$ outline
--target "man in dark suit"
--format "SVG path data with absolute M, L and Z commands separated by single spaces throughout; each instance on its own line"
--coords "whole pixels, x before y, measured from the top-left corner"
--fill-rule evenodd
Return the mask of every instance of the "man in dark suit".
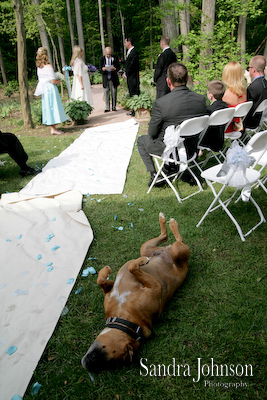
M 20 169 L 20 175 L 23 177 L 28 175 L 32 175 L 37 173 L 38 171 L 32 168 L 27 165 L 28 156 L 18 138 L 14 134 L 10 133 L 4 133 L 0 131 L 0 154 L 7 153 L 8 153 L 11 158 L 19 165 Z
M 251 129 L 255 128 L 259 125 L 261 117 L 261 113 L 257 114 L 253 117 L 253 113 L 262 101 L 267 98 L 267 82 L 264 75 L 264 71 L 266 64 L 265 58 L 261 55 L 257 55 L 251 59 L 247 68 L 252 79 L 252 83 L 248 86 L 247 91 L 247 101 L 253 101 L 253 105 L 249 112 L 244 121 L 244 126 Z
M 170 40 L 167 36 L 162 36 L 160 42 L 160 46 L 163 52 L 159 56 L 157 62 L 154 74 L 154 81 L 156 84 L 156 97 L 157 99 L 161 97 L 170 92 L 169 88 L 166 81 L 167 75 L 167 69 L 170 64 L 177 61 L 176 55 L 169 46 Z
M 156 173 L 154 163 L 150 153 L 161 156 L 166 146 L 163 141 L 165 130 L 168 126 L 173 125 L 177 126 L 187 119 L 194 117 L 201 116 L 206 114 L 206 101 L 204 96 L 191 91 L 187 87 L 188 73 L 187 69 L 183 64 L 173 63 L 168 67 L 167 74 L 167 83 L 170 88 L 170 93 L 156 100 L 152 110 L 151 119 L 148 130 L 148 135 L 140 136 L 137 141 L 138 150 L 147 170 L 151 175 L 150 184 Z M 197 146 L 197 137 L 192 138 L 187 137 L 184 142 L 188 158 L 192 156 L 196 150 Z
M 110 112 L 110 94 L 112 101 L 112 110 L 116 112 L 117 92 L 117 88 L 119 84 L 118 72 L 120 68 L 119 61 L 117 57 L 111 53 L 111 48 L 106 46 L 105 51 L 105 55 L 100 58 L 99 63 L 99 68 L 102 75 L 105 103 L 105 112 Z
M 127 83 L 130 96 L 131 97 L 135 95 L 139 96 L 140 92 L 139 69 L 139 57 L 137 52 L 134 46 L 134 43 L 132 38 L 128 37 L 127 39 L 126 37 L 124 44 L 127 51 L 125 67 L 125 72 L 122 76 L 127 79 Z M 126 115 L 135 116 L 135 113 L 133 109 L 129 114 Z

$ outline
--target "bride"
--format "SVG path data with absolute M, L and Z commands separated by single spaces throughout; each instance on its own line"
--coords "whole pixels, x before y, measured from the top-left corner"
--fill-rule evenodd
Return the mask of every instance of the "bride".
M 71 94 L 71 98 L 77 100 L 83 100 L 92 106 L 93 104 L 91 89 L 90 81 L 89 79 L 88 68 L 85 64 L 82 59 L 84 51 L 82 47 L 77 45 L 73 47 L 73 52 L 70 64 L 72 67 L 74 73 L 72 90 Z

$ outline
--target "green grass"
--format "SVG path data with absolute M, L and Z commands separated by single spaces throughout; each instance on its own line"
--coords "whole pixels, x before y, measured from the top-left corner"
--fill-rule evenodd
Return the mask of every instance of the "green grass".
M 232 222 L 220 209 L 209 215 L 199 228 L 195 226 L 212 200 L 209 188 L 179 205 L 172 191 L 168 187 L 152 189 L 150 195 L 146 194 L 149 177 L 143 165 L 135 145 L 128 170 L 123 195 L 107 195 L 84 197 L 83 209 L 93 229 L 94 238 L 81 271 L 88 266 L 92 266 L 98 271 L 107 264 L 112 268 L 111 278 L 115 278 L 118 269 L 128 260 L 139 256 L 140 246 L 147 240 L 159 234 L 158 214 L 162 210 L 168 220 L 171 216 L 177 219 L 182 237 L 190 248 L 189 271 L 184 284 L 165 309 L 160 319 L 154 323 L 152 336 L 144 342 L 139 353 L 139 358 L 147 359 L 147 364 L 170 364 L 173 358 L 180 364 L 189 364 L 192 376 L 140 376 L 140 361 L 117 370 L 103 372 L 97 376 L 95 386 L 79 362 L 91 343 L 104 326 L 103 292 L 96 284 L 96 276 L 82 278 L 80 272 L 67 304 L 69 311 L 65 316 L 61 317 L 32 378 L 24 400 L 32 399 L 30 392 L 32 386 L 37 380 L 42 386 L 36 398 L 52 400 L 90 400 L 181 399 L 186 400 L 197 399 L 267 399 L 266 382 L 266 277 L 266 239 L 267 225 L 263 224 L 247 238 L 246 243 L 242 242 Z M 205 387 L 205 377 L 197 383 L 192 380 L 197 376 L 197 358 L 202 358 L 202 364 L 209 364 L 212 357 L 215 364 L 252 364 L 254 377 L 206 377 L 212 384 L 247 383 L 247 388 Z M 25 136 L 20 138 L 29 156 L 29 165 L 41 165 L 57 155 L 78 136 L 47 137 Z M 20 190 L 31 179 L 18 177 L 19 169 L 6 154 L 0 157 L 8 161 L 0 170 L 1 193 Z M 249 229 L 254 220 L 255 213 L 250 204 L 238 203 L 232 207 L 239 219 Z M 261 188 L 252 193 L 267 216 L 266 195 Z M 179 187 L 185 194 L 195 189 L 185 183 L 178 182 Z M 146 134 L 147 124 L 142 123 L 138 134 Z M 115 230 L 112 226 L 124 226 L 122 231 Z M 84 289 L 76 296 L 75 292 L 81 285 Z M 170 233 L 169 244 L 174 240 Z M 92 261 L 88 260 L 89 256 L 97 259 Z

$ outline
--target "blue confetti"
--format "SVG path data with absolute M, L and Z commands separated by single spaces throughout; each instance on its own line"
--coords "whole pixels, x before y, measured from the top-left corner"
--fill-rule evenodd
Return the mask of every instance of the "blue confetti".
M 51 222 L 52 221 L 56 221 L 56 217 L 52 218 Z
M 17 238 L 18 240 L 22 238 L 22 234 L 18 235 L 20 236 L 17 236 L 16 240 Z
M 15 296 L 23 295 L 27 295 L 28 294 L 28 290 L 26 290 L 18 289 L 14 291 L 13 294 Z
M 121 226 L 117 228 L 119 231 L 122 231 L 124 228 Z
M 131 228 L 133 228 L 134 224 L 133 226 L 133 222 L 131 222 Z
M 50 266 L 54 263 L 50 262 L 49 263 L 45 263 L 44 265 L 49 267 Z
M 37 255 L 37 260 L 38 260 L 42 259 L 42 255 L 40 254 Z
M 139 208 L 139 211 L 142 212 L 145 210 L 143 208 Z
M 123 195 L 124 198 L 128 198 L 128 195 L 126 194 Z
M 96 257 L 89 257 L 88 260 L 96 260 Z
M 6 242 L 11 242 L 11 239 L 6 239 Z
M 47 271 L 50 272 L 53 270 L 53 266 L 51 266 L 47 268 Z
M 49 242 L 54 236 L 54 234 L 49 234 L 46 239 L 46 242 Z
M 70 278 L 69 280 L 68 278 L 67 284 L 72 284 L 74 282 L 74 278 Z
M 90 195 L 91 194 L 87 193 L 87 197 L 90 197 Z
M 82 276 L 82 277 L 86 277 L 90 274 L 89 273 L 93 275 L 96 274 L 96 270 L 92 267 L 87 267 L 84 271 L 83 269 Z
M 56 245 L 50 250 L 55 251 L 60 248 L 60 246 L 56 246 Z
M 133 203 L 131 202 L 127 204 L 129 205 L 127 206 L 133 206 Z
M 117 214 L 114 215 L 114 220 L 117 220 L 118 216 L 117 218 Z
M 23 400 L 20 396 L 16 394 L 17 395 L 15 395 L 10 399 L 13 400 Z
M 6 350 L 6 354 L 11 355 L 17 351 L 18 347 L 16 346 L 11 346 Z
M 50 150 L 47 150 L 48 153 L 50 153 Z
M 82 290 L 82 289 L 81 285 L 78 290 L 75 291 L 75 294 L 79 294 Z
M 33 385 L 33 386 L 31 390 L 31 395 L 34 395 L 38 393 L 42 385 L 37 382 Z
M 99 199 L 96 201 L 100 203 L 101 201 L 101 199 Z

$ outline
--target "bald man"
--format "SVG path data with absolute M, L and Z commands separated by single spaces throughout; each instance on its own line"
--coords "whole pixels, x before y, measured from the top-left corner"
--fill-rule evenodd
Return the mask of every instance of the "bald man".
M 111 95 L 112 107 L 112 111 L 116 111 L 117 93 L 117 88 L 119 84 L 118 72 L 120 68 L 119 61 L 117 57 L 113 55 L 110 47 L 105 47 L 105 55 L 100 58 L 99 63 L 99 69 L 102 74 L 103 86 L 104 90 L 105 106 L 105 112 L 110 112 L 110 97 Z

